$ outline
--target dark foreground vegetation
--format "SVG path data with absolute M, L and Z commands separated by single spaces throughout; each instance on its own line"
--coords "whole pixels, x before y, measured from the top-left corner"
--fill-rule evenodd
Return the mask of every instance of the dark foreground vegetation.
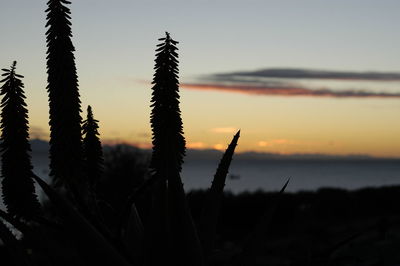
M 26 266 L 75 265 L 151 266 L 168 265 L 182 266 L 233 265 L 399 265 L 398 199 L 399 188 L 372 189 L 353 192 L 325 189 L 315 193 L 285 194 L 286 182 L 279 193 L 271 194 L 259 193 L 234 196 L 224 193 L 225 182 L 240 134 L 236 132 L 221 159 L 208 191 L 185 193 L 180 174 L 186 151 L 179 101 L 178 60 L 177 43 L 167 32 L 156 47 L 155 72 L 152 84 L 151 113 L 152 142 L 153 146 L 151 156 L 143 161 L 136 155 L 121 148 L 104 152 L 99 139 L 98 124 L 92 108 L 88 106 L 86 119 L 82 119 L 70 18 L 69 0 L 49 0 L 47 12 L 47 61 L 50 137 L 50 185 L 35 175 L 32 169 L 28 129 L 28 110 L 25 101 L 23 77 L 16 72 L 16 61 L 7 69 L 3 69 L 1 92 L 1 168 L 3 200 L 7 210 L 0 210 L 0 265 Z M 48 198 L 43 202 L 39 201 L 33 184 L 39 187 Z
M 395 203 L 400 193 L 400 187 L 369 188 L 353 191 L 326 188 L 313 192 L 285 193 L 280 197 L 279 204 L 271 219 L 268 229 L 263 232 L 263 239 L 259 249 L 254 250 L 246 265 L 397 265 L 400 260 L 400 206 Z M 249 236 L 249 229 L 262 220 L 265 210 L 269 210 L 277 197 L 277 193 L 258 192 L 243 193 L 235 195 L 228 192 L 223 194 L 221 212 L 217 227 L 217 232 L 212 265 L 235 265 L 227 263 L 231 258 L 240 253 L 244 244 Z M 75 265 L 78 255 L 72 246 L 57 246 L 52 252 L 57 252 L 51 255 L 66 261 L 53 264 L 46 258 L 47 254 L 41 254 L 42 250 L 36 246 L 31 250 L 35 250 L 34 265 Z M 199 223 L 202 207 L 207 191 L 201 190 L 188 192 L 187 196 L 195 224 Z M 151 220 L 148 211 L 149 207 L 147 195 L 137 200 L 137 211 L 142 214 L 143 226 L 146 228 Z M 0 256 L 3 265 L 14 265 L 5 247 L 0 246 Z M 120 206 L 120 201 L 108 198 L 115 197 L 113 190 L 124 191 L 119 188 L 112 188 L 105 197 L 116 206 Z M 142 171 L 140 162 L 136 167 L 129 166 L 131 172 Z M 25 239 L 21 242 L 29 248 L 32 244 L 29 239 Z M 46 203 L 47 212 L 54 212 L 51 206 Z M 138 159 L 134 156 L 131 161 L 134 166 Z M 133 156 L 118 152 L 120 157 Z M 127 169 L 114 166 L 117 171 L 122 174 L 121 169 Z M 119 184 L 122 184 L 132 182 L 129 178 Z M 124 175 L 120 175 L 118 180 L 124 180 Z M 61 243 L 67 244 L 64 239 Z
M 353 191 L 326 188 L 313 192 L 286 193 L 280 196 L 278 207 L 269 220 L 269 225 L 262 234 L 262 239 L 258 248 L 254 249 L 248 265 L 398 265 L 400 257 L 400 207 L 396 203 L 400 194 L 400 187 L 369 188 Z M 257 222 L 261 221 L 266 210 L 270 209 L 278 197 L 277 193 L 268 193 L 259 191 L 254 193 L 224 194 L 221 212 L 221 218 L 218 224 L 217 248 L 221 253 L 215 257 L 222 260 L 234 253 L 240 251 L 249 236 L 248 228 L 252 228 Z M 188 196 L 193 212 L 193 218 L 197 220 L 202 201 L 206 193 L 205 191 L 192 191 Z

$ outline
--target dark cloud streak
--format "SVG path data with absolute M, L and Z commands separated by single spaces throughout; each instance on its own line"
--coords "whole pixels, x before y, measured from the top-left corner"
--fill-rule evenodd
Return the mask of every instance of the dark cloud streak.
M 235 77 L 254 77 L 273 78 L 296 79 L 321 79 L 344 80 L 355 80 L 378 81 L 400 81 L 400 73 L 392 72 L 375 72 L 371 71 L 367 72 L 354 72 L 336 71 L 314 70 L 303 69 L 287 68 L 272 68 L 268 69 L 265 69 L 253 71 L 248 71 L 225 73 L 210 75 L 216 79 L 234 80 Z
M 394 92 L 360 89 L 354 89 L 354 86 L 361 86 L 353 82 L 360 81 L 386 82 L 393 81 L 400 81 L 400 73 L 382 72 L 353 72 L 335 71 L 311 70 L 288 68 L 271 68 L 255 71 L 247 71 L 216 74 L 200 77 L 197 82 L 181 84 L 182 88 L 204 90 L 209 90 L 256 95 L 298 96 L 321 97 L 348 98 L 348 97 L 359 98 L 400 98 L 400 90 Z M 335 84 L 330 84 L 328 80 L 336 80 L 351 81 L 348 88 L 335 88 Z M 325 82 L 328 86 L 318 87 L 313 87 L 312 82 L 306 82 L 312 80 Z

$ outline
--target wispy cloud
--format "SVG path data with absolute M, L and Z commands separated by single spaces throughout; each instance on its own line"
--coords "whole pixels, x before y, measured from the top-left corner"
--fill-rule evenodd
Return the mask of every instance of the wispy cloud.
M 48 139 L 49 137 L 49 133 L 45 131 L 42 127 L 36 126 L 30 126 L 29 133 L 31 139 Z
M 218 91 L 239 93 L 257 95 L 265 95 L 288 96 L 304 96 L 327 97 L 331 97 L 342 98 L 351 97 L 366 98 L 370 97 L 381 98 L 400 98 L 400 93 L 393 93 L 377 92 L 354 90 L 347 90 L 337 91 L 329 89 L 312 89 L 301 87 L 277 87 L 257 86 L 235 85 L 211 84 L 191 84 L 185 83 L 180 85 L 186 89 L 209 90 L 213 90 Z
M 185 89 L 208 90 L 256 95 L 296 96 L 323 97 L 348 98 L 348 97 L 359 98 L 400 98 L 400 73 L 382 72 L 347 72 L 297 69 L 266 69 L 262 70 L 249 72 L 238 72 L 215 74 L 201 77 L 195 82 L 187 82 L 180 85 Z M 389 90 L 384 88 L 380 90 L 375 89 L 371 89 L 371 86 L 363 87 L 366 82 L 375 82 L 374 86 L 379 82 L 382 88 L 382 82 L 386 83 L 390 81 L 394 81 L 399 82 L 399 88 L 394 90 Z M 337 88 L 332 84 L 332 80 L 344 82 L 341 88 Z M 318 86 L 315 86 L 315 82 L 319 82 Z
M 217 133 L 236 133 L 237 129 L 233 127 L 217 127 L 219 128 L 215 128 L 211 129 L 212 132 Z
M 186 144 L 186 147 L 190 149 L 204 149 L 206 148 L 206 144 L 203 142 L 190 142 Z
M 222 144 L 218 143 L 220 144 L 217 144 L 213 145 L 213 149 L 223 151 L 226 147 Z
M 329 79 L 352 80 L 368 80 L 372 81 L 376 80 L 383 81 L 400 81 L 400 73 L 392 72 L 383 72 L 371 71 L 365 72 L 343 71 L 310 70 L 310 69 L 282 68 L 270 68 L 268 69 L 264 69 L 253 71 L 246 71 L 217 74 L 213 75 L 216 79 L 231 79 L 234 77 L 257 77 L 274 78 L 297 79 Z
M 152 148 L 152 144 L 150 142 L 140 141 L 129 141 L 117 138 L 102 138 L 101 141 L 103 145 L 107 145 L 111 146 L 123 144 L 137 147 L 143 149 L 150 149 Z
M 300 144 L 302 142 L 292 140 L 284 139 L 271 139 L 273 140 L 263 141 L 265 140 L 261 141 L 258 142 L 258 146 L 263 147 L 265 147 L 277 145 L 281 145 L 285 144 L 294 145 Z
M 303 140 L 285 139 L 270 139 L 268 140 L 262 140 L 257 143 L 259 147 L 263 147 L 284 146 L 289 146 L 287 145 L 294 146 L 325 146 L 327 145 L 332 146 L 336 146 L 341 144 L 339 143 L 330 141 L 326 142 L 322 141 L 307 141 Z

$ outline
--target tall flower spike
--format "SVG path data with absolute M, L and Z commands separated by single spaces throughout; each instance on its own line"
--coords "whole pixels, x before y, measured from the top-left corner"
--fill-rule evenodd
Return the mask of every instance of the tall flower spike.
M 24 91 L 23 90 L 24 86 L 21 80 L 22 76 L 15 73 L 16 62 L 14 61 L 10 70 L 3 69 L 5 78 L 0 82 L 4 83 L 1 89 L 1 94 L 3 98 L 1 102 L 1 127 L 2 131 L 1 138 L 1 154 L 2 167 L 1 174 L 3 179 L 2 183 L 3 199 L 9 213 L 14 216 L 29 219 L 40 213 L 40 205 L 37 198 L 32 177 L 33 175 L 30 153 L 31 149 L 29 141 L 28 112 L 26 107 Z
M 158 44 L 156 49 L 155 70 L 153 81 L 151 105 L 152 109 L 151 116 L 151 125 L 153 132 L 153 148 L 152 159 L 150 164 L 150 168 L 155 175 L 170 173 L 180 173 L 181 167 L 185 153 L 185 140 L 183 134 L 183 129 L 181 116 L 181 112 L 179 106 L 179 94 L 178 67 L 177 41 L 172 40 L 168 32 L 165 37 L 158 39 L 163 42 Z
M 183 134 L 183 129 L 179 106 L 178 57 L 176 45 L 178 42 L 171 39 L 170 35 L 166 32 L 166 37 L 159 39 L 162 43 L 158 44 L 156 49 L 155 70 L 153 82 L 151 124 L 153 132 L 153 151 L 150 166 L 151 173 L 158 179 L 162 179 L 155 190 L 156 194 L 153 204 L 153 209 L 159 210 L 157 220 L 162 221 L 166 218 L 167 240 L 169 244 L 168 257 L 171 261 L 167 263 L 179 266 L 189 265 L 196 266 L 204 266 L 204 260 L 200 243 L 188 206 L 185 193 L 180 175 L 184 154 L 185 156 L 185 140 Z M 163 230 L 157 231 L 157 225 L 153 225 L 155 235 L 161 235 L 165 232 L 162 228 L 161 222 L 157 224 Z M 153 265 L 159 265 L 158 261 L 154 261 Z M 167 186 L 165 186 L 165 180 L 167 180 Z
M 47 4 L 47 21 L 46 26 L 48 29 L 46 33 L 47 43 L 47 67 L 48 81 L 47 90 L 49 95 L 50 119 L 49 123 L 50 127 L 50 174 L 54 179 L 56 185 L 66 185 L 73 188 L 79 186 L 83 183 L 82 176 L 83 163 L 82 158 L 81 119 L 81 103 L 79 98 L 78 83 L 74 54 L 75 50 L 71 40 L 72 34 L 71 32 L 70 11 L 67 5 L 71 2 L 64 0 L 49 0 Z
M 104 170 L 104 160 L 101 142 L 99 138 L 98 125 L 98 120 L 94 119 L 92 110 L 91 106 L 88 106 L 87 111 L 87 119 L 83 123 L 82 128 L 84 136 L 83 143 L 83 151 L 85 162 L 87 176 L 89 180 L 89 185 L 93 188 L 99 180 Z

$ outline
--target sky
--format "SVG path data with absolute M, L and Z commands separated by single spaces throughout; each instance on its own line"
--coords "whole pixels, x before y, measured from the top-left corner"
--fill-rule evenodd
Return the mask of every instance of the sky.
M 314 0 L 244 1 L 224 0 L 144 1 L 122 0 L 72 0 L 71 8 L 73 38 L 83 111 L 82 116 L 86 115 L 86 106 L 91 104 L 95 116 L 100 122 L 100 131 L 103 143 L 128 143 L 150 148 L 151 131 L 149 122 L 151 87 L 157 39 L 163 37 L 166 30 L 178 41 L 181 90 L 181 108 L 187 147 L 202 149 L 225 149 L 236 130 L 241 129 L 238 152 L 251 151 L 288 154 L 305 153 L 348 155 L 363 154 L 380 157 L 400 157 L 400 37 L 398 33 L 400 0 L 340 0 L 334 1 Z M 24 76 L 25 89 L 30 118 L 31 138 L 48 139 L 49 133 L 46 82 L 45 0 L 1 0 L 0 27 L 1 38 L 0 67 L 7 68 L 17 59 L 17 71 Z

